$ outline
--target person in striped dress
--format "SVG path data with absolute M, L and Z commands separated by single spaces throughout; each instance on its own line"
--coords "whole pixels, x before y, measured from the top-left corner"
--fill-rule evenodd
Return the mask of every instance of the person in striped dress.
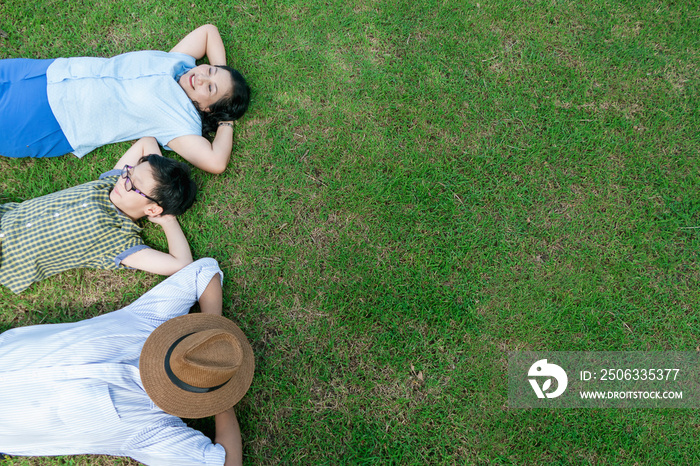
M 0 334 L 0 451 L 7 455 L 38 456 L 97 454 L 130 457 L 149 466 L 219 465 L 237 465 L 242 463 L 242 441 L 234 407 L 253 383 L 254 357 L 251 346 L 240 328 L 222 315 L 222 272 L 214 259 L 204 257 L 163 281 L 131 304 L 119 310 L 78 322 L 37 325 L 12 329 Z M 202 433 L 187 426 L 180 418 L 203 418 L 214 416 L 215 436 L 214 442 Z M 200 305 L 201 313 L 188 313 L 197 300 Z

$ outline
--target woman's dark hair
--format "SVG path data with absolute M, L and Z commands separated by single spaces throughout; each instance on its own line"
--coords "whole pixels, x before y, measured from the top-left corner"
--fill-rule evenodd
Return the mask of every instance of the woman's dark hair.
M 195 106 L 200 114 L 202 121 L 202 134 L 205 136 L 216 131 L 218 127 L 218 123 L 222 121 L 234 121 L 243 116 L 249 104 L 250 96 L 250 89 L 244 77 L 236 70 L 227 66 L 217 64 L 217 68 L 229 71 L 232 82 L 232 92 L 210 106 L 209 111 L 204 111 L 198 107 L 198 103 L 194 102 Z
M 155 154 L 152 154 L 141 157 L 138 163 L 148 162 L 151 168 L 154 179 L 156 183 L 154 190 L 151 194 L 153 198 L 163 209 L 162 215 L 180 215 L 189 209 L 194 202 L 197 190 L 197 186 L 190 176 L 190 168 L 185 164 L 166 157 Z

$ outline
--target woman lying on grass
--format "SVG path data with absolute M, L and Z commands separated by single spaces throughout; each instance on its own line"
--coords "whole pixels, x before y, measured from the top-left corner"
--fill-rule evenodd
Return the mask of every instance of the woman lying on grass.
M 0 60 L 0 155 L 11 157 L 51 157 L 71 152 L 80 158 L 101 145 L 151 136 L 167 149 L 173 150 L 197 167 L 212 173 L 223 173 L 229 160 L 233 142 L 233 121 L 241 117 L 247 109 L 250 90 L 243 76 L 237 71 L 226 66 L 225 49 L 217 28 L 212 25 L 204 25 L 191 32 L 170 51 L 137 51 L 108 58 L 86 57 L 62 58 L 51 60 L 11 59 Z M 196 65 L 195 61 L 206 56 L 210 64 Z M 215 134 L 212 142 L 201 135 Z

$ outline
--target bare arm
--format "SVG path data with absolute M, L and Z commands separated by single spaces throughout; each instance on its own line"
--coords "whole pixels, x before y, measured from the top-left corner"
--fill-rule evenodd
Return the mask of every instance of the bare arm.
M 226 125 L 218 127 L 213 142 L 209 142 L 206 138 L 194 135 L 180 136 L 168 142 L 168 146 L 195 166 L 207 172 L 219 174 L 224 172 L 228 164 L 233 146 L 233 128 L 229 126 Z
M 167 253 L 150 249 L 143 249 L 128 256 L 122 260 L 122 264 L 126 266 L 162 275 L 171 275 L 193 262 L 192 256 L 190 250 L 189 245 L 181 229 L 176 217 L 172 215 L 166 215 L 155 217 L 149 217 L 149 220 L 162 226 L 167 239 L 169 251 Z
M 191 32 L 176 45 L 171 51 L 187 54 L 198 60 L 206 56 L 211 65 L 226 65 L 226 57 L 224 45 L 218 30 L 216 26 L 208 24 L 200 27 Z
M 204 291 L 200 297 L 199 301 L 201 312 L 205 314 L 222 315 L 222 304 L 223 294 L 220 275 L 217 273 L 212 278 Z
M 223 173 L 228 165 L 233 145 L 233 128 L 228 126 L 220 126 L 217 130 L 213 143 L 203 137 L 195 135 L 180 136 L 168 142 L 168 146 L 195 166 L 207 172 L 218 174 Z M 206 56 L 212 65 L 226 65 L 226 54 L 222 39 L 216 26 L 208 24 L 200 27 L 191 32 L 170 51 L 183 53 L 192 56 L 196 59 L 200 59 Z
M 235 412 L 233 407 L 215 416 L 215 442 L 223 446 L 226 452 L 225 466 L 242 465 L 242 443 L 240 431 Z M 218 273 L 214 275 L 199 299 L 200 308 L 202 313 L 218 315 L 222 315 L 222 290 L 220 276 Z
M 153 154 L 162 155 L 160 148 L 155 138 L 149 137 L 145 137 L 140 139 L 129 148 L 119 160 L 114 167 L 116 169 L 122 169 L 124 165 L 129 164 L 127 165 L 135 166 L 141 158 L 143 156 Z
M 226 451 L 225 466 L 238 466 L 242 464 L 242 443 L 239 425 L 233 407 L 215 416 L 215 427 L 216 431 L 215 438 L 216 443 L 222 445 Z

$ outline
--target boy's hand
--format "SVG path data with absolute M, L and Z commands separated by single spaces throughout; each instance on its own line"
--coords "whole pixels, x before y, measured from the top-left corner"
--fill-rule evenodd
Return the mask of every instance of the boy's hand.
M 162 155 L 158 143 L 155 138 L 149 137 L 145 137 L 140 139 L 129 148 L 115 165 L 114 169 L 122 169 L 125 164 L 136 166 L 141 158 L 142 156 L 153 154 Z
M 126 266 L 164 275 L 171 275 L 179 270 L 193 261 L 188 243 L 182 231 L 177 218 L 173 215 L 160 215 L 158 216 L 148 216 L 150 221 L 161 226 L 168 242 L 168 251 L 167 253 L 154 250 L 149 248 L 140 250 L 124 258 L 121 263 Z
M 148 220 L 155 224 L 161 225 L 162 226 L 169 223 L 176 222 L 177 224 L 177 220 L 176 216 L 168 214 L 169 215 L 148 216 Z

